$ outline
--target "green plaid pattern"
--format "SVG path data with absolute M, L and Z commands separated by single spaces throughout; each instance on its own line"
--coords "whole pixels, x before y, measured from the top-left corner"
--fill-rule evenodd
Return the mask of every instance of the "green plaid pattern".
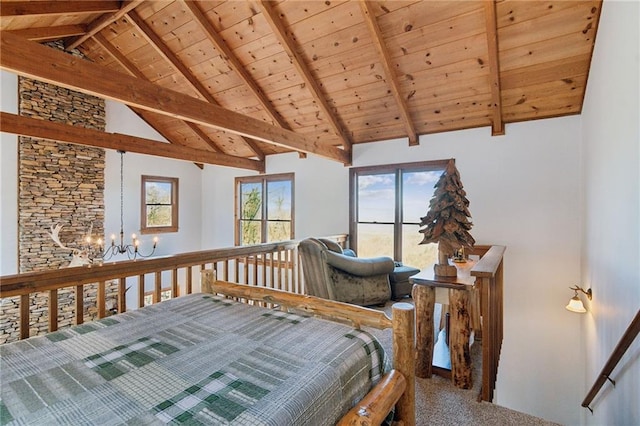
M 247 305 L 212 295 L 192 294 L 44 336 L 40 336 L 0 346 L 0 425 L 90 425 L 225 424 L 241 426 L 274 425 L 314 426 L 333 425 L 374 386 L 388 362 L 380 347 L 370 334 L 339 324 L 312 317 Z
M 125 374 L 133 369 L 141 367 L 165 356 L 178 351 L 177 348 L 150 338 L 142 338 L 130 344 L 118 346 L 106 352 L 93 355 L 85 359 L 85 365 L 95 371 L 107 380 L 111 380 Z
M 283 311 L 275 310 L 263 314 L 262 316 L 266 318 L 270 318 L 278 320 L 292 324 L 298 324 L 301 319 L 299 315 L 291 314 Z
M 110 318 L 107 318 L 99 320 L 79 325 L 44 335 L 46 338 L 54 342 L 66 340 L 80 335 L 92 332 L 101 328 L 102 328 L 120 323 L 118 321 Z
M 0 399 L 0 423 L 2 424 L 6 424 L 11 421 L 13 420 L 13 418 L 4 403 Z
M 197 384 L 190 387 L 174 397 L 154 407 L 158 419 L 164 423 L 169 424 L 179 423 L 200 424 L 225 423 L 233 420 L 257 401 L 266 395 L 268 391 L 258 386 L 241 380 L 231 374 L 218 371 Z
M 370 362 L 370 379 L 375 383 L 380 380 L 384 372 L 390 367 L 382 363 L 378 354 L 384 351 L 378 340 L 369 333 L 361 330 L 354 330 L 344 336 L 348 338 L 360 340 Z

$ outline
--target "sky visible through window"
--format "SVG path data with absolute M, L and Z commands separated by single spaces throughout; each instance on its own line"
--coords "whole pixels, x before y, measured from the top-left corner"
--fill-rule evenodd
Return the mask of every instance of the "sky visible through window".
M 363 222 L 393 222 L 395 213 L 395 174 L 388 174 L 362 175 L 358 177 L 359 205 L 359 214 L 358 221 Z M 403 177 L 403 196 L 404 222 L 418 223 L 421 217 L 427 213 L 434 186 L 443 171 L 427 171 L 425 172 L 404 172 Z
M 359 175 L 357 182 L 358 186 L 357 251 L 362 257 L 389 256 L 406 264 L 421 268 L 434 262 L 437 255 L 437 246 L 433 244 L 420 245 L 423 236 L 419 232 L 420 218 L 426 215 L 429 209 L 429 203 L 434 193 L 434 186 L 444 170 L 432 170 L 432 171 L 404 169 L 397 173 L 394 171 Z M 396 205 L 396 195 L 397 187 L 401 187 L 401 207 Z M 396 225 L 396 209 L 402 212 L 401 222 Z M 399 233 L 401 247 L 397 247 L 395 233 Z M 401 185 L 396 185 L 397 175 L 402 179 Z
M 270 181 L 267 186 L 268 190 L 268 210 L 269 220 L 276 220 L 280 219 L 289 220 L 291 219 L 291 181 Z

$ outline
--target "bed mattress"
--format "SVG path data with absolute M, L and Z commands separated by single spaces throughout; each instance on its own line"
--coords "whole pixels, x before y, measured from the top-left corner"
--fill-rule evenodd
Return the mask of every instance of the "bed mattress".
M 136 310 L 40 336 L 0 346 L 0 377 L 1 383 L 0 420 L 2 424 L 144 425 L 149 424 L 316 425 L 333 424 L 361 399 L 390 366 L 378 341 L 369 333 L 325 320 L 248 305 L 209 294 L 192 294 Z

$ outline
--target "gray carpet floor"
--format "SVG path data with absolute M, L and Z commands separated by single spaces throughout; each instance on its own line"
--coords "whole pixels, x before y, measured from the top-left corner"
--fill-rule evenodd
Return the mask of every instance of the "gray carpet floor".
M 473 364 L 473 388 L 468 390 L 458 389 L 447 379 L 435 375 L 429 379 L 416 378 L 416 425 L 484 425 L 545 426 L 558 424 L 487 402 L 477 402 L 481 384 L 482 360 L 481 355 L 482 351 L 480 342 L 475 342 L 471 349 Z M 391 358 L 392 355 L 391 330 L 382 330 L 366 329 L 378 338 Z M 383 309 L 386 313 L 390 315 L 392 303 L 388 303 Z M 403 302 L 412 303 L 411 299 L 404 299 Z

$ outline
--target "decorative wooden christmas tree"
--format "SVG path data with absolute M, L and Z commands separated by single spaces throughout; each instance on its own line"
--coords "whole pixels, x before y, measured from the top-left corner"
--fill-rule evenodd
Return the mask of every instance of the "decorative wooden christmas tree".
M 462 248 L 472 248 L 476 242 L 469 232 L 471 228 L 469 205 L 460 177 L 453 160 L 450 160 L 445 171 L 435 185 L 435 190 L 429 205 L 429 210 L 426 216 L 422 217 L 420 226 L 424 227 L 419 232 L 424 234 L 423 239 L 420 244 L 438 242 L 438 263 L 434 267 L 435 275 L 444 276 L 456 276 L 457 272 L 455 266 L 449 265 L 448 260 L 456 251 Z

